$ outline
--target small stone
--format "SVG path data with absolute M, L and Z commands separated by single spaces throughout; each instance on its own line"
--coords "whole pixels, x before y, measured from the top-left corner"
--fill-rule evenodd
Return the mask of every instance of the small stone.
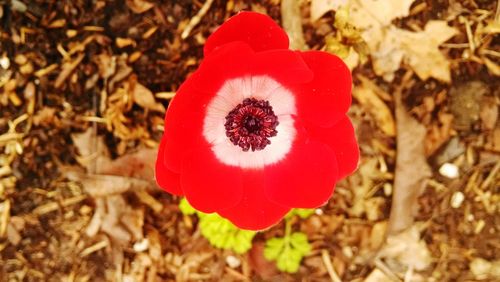
M 451 206 L 454 208 L 459 208 L 462 204 L 465 198 L 464 194 L 462 192 L 458 191 L 454 193 L 451 198 Z
M 440 167 L 439 172 L 440 174 L 451 179 L 453 179 L 458 178 L 459 174 L 459 167 L 454 164 L 449 163 L 445 163 Z
M 134 251 L 138 253 L 147 250 L 149 247 L 149 240 L 146 238 L 142 240 L 135 243 L 134 243 L 133 247 Z
M 8 57 L 1 57 L 0 60 L 0 67 L 2 67 L 4 69 L 8 69 L 10 66 L 10 61 Z
M 226 262 L 228 266 L 234 269 L 239 267 L 241 264 L 241 260 L 234 256 L 230 255 L 226 257 Z

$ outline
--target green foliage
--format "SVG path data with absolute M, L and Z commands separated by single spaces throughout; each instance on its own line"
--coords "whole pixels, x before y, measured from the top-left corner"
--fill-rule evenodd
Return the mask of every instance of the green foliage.
M 198 212 L 197 211 L 197 210 L 192 207 L 188 202 L 186 199 L 187 198 L 182 198 L 180 202 L 179 203 L 179 208 L 184 215 L 192 215 Z
M 229 249 L 239 254 L 242 254 L 248 251 L 252 246 L 252 240 L 256 233 L 255 231 L 242 230 L 235 226 L 229 221 L 221 217 L 215 213 L 208 214 L 195 210 L 184 197 L 179 203 L 179 207 L 182 213 L 186 215 L 192 215 L 196 213 L 199 218 L 199 227 L 202 235 L 215 247 L 225 249 Z
M 314 214 L 315 209 L 303 209 L 299 208 L 297 209 L 292 209 L 286 216 L 286 218 L 290 218 L 296 215 L 303 219 L 305 219 Z
M 205 238 L 207 238 L 212 245 L 218 248 L 226 249 L 230 249 L 237 253 L 241 254 L 247 252 L 252 246 L 252 240 L 256 233 L 255 231 L 242 230 L 233 225 L 230 221 L 221 217 L 215 213 L 211 214 L 206 214 L 200 218 L 199 226 L 202 234 Z
M 266 241 L 264 252 L 265 258 L 271 261 L 276 261 L 277 268 L 285 272 L 294 273 L 298 271 L 302 258 L 312 250 L 305 234 L 301 232 L 290 233 L 291 227 L 289 222 L 287 222 L 285 236 L 280 238 L 272 238 Z

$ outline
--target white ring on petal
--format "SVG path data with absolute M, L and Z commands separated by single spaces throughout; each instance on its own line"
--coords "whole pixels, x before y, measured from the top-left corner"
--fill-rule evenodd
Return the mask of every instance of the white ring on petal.
M 242 168 L 259 168 L 279 162 L 287 155 L 291 148 L 296 135 L 293 116 L 296 112 L 295 99 L 293 94 L 282 85 L 270 77 L 263 75 L 258 76 L 248 76 L 231 79 L 225 82 L 208 105 L 203 127 L 203 136 L 212 146 L 212 150 L 219 161 L 227 165 L 234 166 L 238 166 Z M 226 135 L 225 122 L 225 117 L 246 98 L 254 98 L 260 100 L 267 100 L 270 104 L 274 113 L 278 118 L 277 135 L 270 138 L 271 144 L 267 145 L 263 150 L 245 152 L 238 146 L 233 144 Z

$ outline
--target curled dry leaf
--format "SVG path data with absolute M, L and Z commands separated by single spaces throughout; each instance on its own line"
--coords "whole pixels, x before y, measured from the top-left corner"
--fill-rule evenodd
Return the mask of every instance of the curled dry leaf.
M 341 6 L 347 5 L 346 4 L 350 1 L 348 0 L 312 0 L 311 3 L 311 21 L 316 21 L 329 11 L 336 10 Z
M 356 86 L 353 90 L 353 96 L 362 106 L 368 113 L 373 116 L 377 124 L 383 132 L 389 136 L 395 136 L 396 132 L 394 119 L 391 112 L 389 108 L 379 96 L 375 92 L 372 88 L 366 87 L 368 86 L 364 83 L 359 86 Z
M 139 14 L 143 13 L 149 10 L 154 7 L 154 4 L 143 0 L 127 0 L 126 3 L 126 4 L 132 12 Z
M 389 234 L 393 234 L 405 229 L 412 225 L 414 216 L 417 211 L 418 205 L 418 198 L 425 187 L 426 181 L 431 175 L 431 171 L 426 159 L 425 154 L 424 142 L 426 137 L 426 128 L 411 116 L 404 107 L 401 96 L 401 92 L 399 91 L 395 94 L 396 104 L 397 140 L 397 152 L 395 173 L 394 186 L 394 191 L 389 224 Z
M 156 102 L 154 95 L 150 90 L 143 85 L 137 82 L 133 83 L 128 83 L 129 90 L 132 94 L 133 99 L 135 103 L 142 107 L 146 109 L 163 113 L 165 112 L 164 106 L 160 103 Z
M 432 260 L 431 254 L 424 240 L 420 240 L 420 232 L 417 225 L 414 225 L 403 232 L 396 235 L 389 236 L 384 246 L 380 251 L 378 255 L 379 257 L 384 259 L 391 264 L 395 264 L 420 271 L 427 269 L 430 265 Z
M 79 156 L 76 157 L 77 162 L 84 167 L 90 172 L 97 173 L 103 168 L 110 162 L 109 153 L 104 140 L 103 136 L 96 136 L 95 131 L 91 126 L 85 132 L 81 133 L 75 133 L 71 135 L 72 140 L 74 144 L 78 150 Z

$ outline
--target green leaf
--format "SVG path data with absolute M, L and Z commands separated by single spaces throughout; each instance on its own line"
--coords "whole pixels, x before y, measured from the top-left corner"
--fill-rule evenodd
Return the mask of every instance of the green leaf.
M 300 263 L 302 259 L 303 255 L 295 250 L 291 248 L 288 248 L 283 251 L 282 255 L 278 257 L 276 262 L 277 264 L 278 269 L 279 269 L 286 272 L 293 273 L 297 272 L 300 266 Z
M 303 209 L 299 208 L 297 209 L 292 209 L 286 216 L 286 218 L 290 218 L 296 215 L 303 219 L 307 218 L 308 217 L 313 214 L 315 210 L 313 209 Z
M 268 240 L 267 239 L 264 251 L 264 257 L 269 260 L 272 261 L 277 259 L 283 251 L 285 244 L 284 238 L 272 238 Z
M 179 205 L 178 205 L 181 212 L 185 215 L 191 215 L 196 213 L 198 211 L 192 207 L 188 202 L 186 199 L 187 198 L 182 198 L 179 203 Z
M 311 247 L 307 239 L 307 235 L 301 232 L 294 232 L 290 237 L 290 243 L 293 248 L 299 252 L 304 256 L 310 253 L 311 249 Z
M 291 234 L 289 234 L 281 238 L 272 238 L 266 241 L 264 252 L 264 257 L 271 261 L 276 261 L 277 268 L 285 272 L 294 273 L 298 271 L 302 258 L 311 252 L 311 247 L 305 234 L 301 232 L 296 232 Z
M 252 246 L 252 240 L 256 233 L 255 231 L 242 230 L 233 225 L 230 221 L 221 217 L 215 213 L 210 214 L 205 214 L 200 217 L 199 226 L 202 235 L 215 247 L 223 249 L 230 249 L 237 253 L 241 254 L 247 252 Z

